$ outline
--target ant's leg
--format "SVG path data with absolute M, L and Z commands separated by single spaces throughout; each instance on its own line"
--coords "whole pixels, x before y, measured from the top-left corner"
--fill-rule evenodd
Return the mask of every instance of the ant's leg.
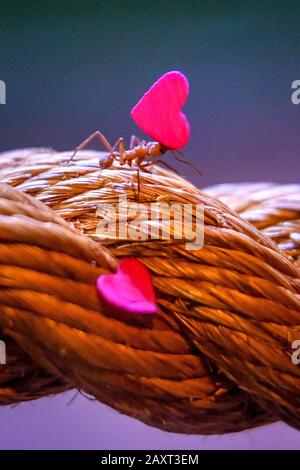
M 143 159 L 144 158 L 140 157 L 135 160 L 137 173 L 136 172 L 137 180 L 137 202 L 139 202 L 140 196 L 141 181 L 140 180 L 140 165 Z M 132 177 L 132 185 L 134 192 L 136 192 L 135 189 L 134 179 Z M 131 165 L 133 161 L 132 159 L 131 161 L 127 163 L 131 166 Z
M 140 178 L 140 168 L 138 167 L 136 168 L 137 172 L 136 174 L 137 178 L 137 202 L 139 202 L 140 190 L 141 185 Z M 134 182 L 134 178 L 132 178 L 131 183 L 133 190 L 133 191 L 136 195 L 135 183 Z
M 140 190 L 141 186 L 140 175 L 140 169 L 138 165 L 137 170 L 137 199 L 138 203 L 140 200 Z
M 123 145 L 124 148 L 124 138 L 122 137 L 120 137 L 114 144 L 112 147 L 112 152 L 114 152 L 118 146 L 119 148 Z
M 171 152 L 175 159 L 180 162 L 189 165 L 196 170 L 199 175 L 202 176 L 202 172 L 201 171 L 197 166 L 190 162 L 186 160 L 185 159 L 182 153 L 183 152 L 172 150 L 171 151 Z M 181 157 L 181 159 L 177 154 L 178 152 Z
M 119 157 L 120 159 L 120 163 L 121 165 L 125 163 L 125 146 L 124 139 L 122 139 L 119 144 L 119 152 L 120 156 Z
M 155 163 L 156 159 L 155 161 L 151 160 L 148 160 L 145 162 L 144 163 L 142 158 L 141 161 L 138 162 L 138 166 L 139 166 L 141 170 L 143 170 L 150 166 L 151 166 Z
M 123 165 L 125 163 L 124 160 L 125 146 L 125 142 L 123 137 L 120 137 L 113 146 L 112 151 L 116 151 L 115 150 L 118 146 L 119 154 L 119 159 L 120 165 Z
M 143 164 L 144 157 L 141 157 L 136 159 L 137 171 L 137 199 L 139 203 L 141 185 L 140 170 L 144 171 L 148 168 L 147 167 L 154 165 L 152 161 L 148 161 L 144 163 Z
M 100 163 L 100 168 L 104 169 L 112 166 L 115 159 L 117 155 L 117 152 L 115 152 L 116 148 L 119 147 L 119 154 L 120 164 L 124 164 L 122 162 L 123 155 L 125 151 L 124 138 L 120 137 L 111 148 L 111 150 L 108 155 L 103 155 L 105 156 L 100 157 L 99 161 Z
M 116 157 L 119 157 L 119 164 L 122 165 L 125 163 L 125 149 L 124 138 L 120 137 L 111 148 L 111 149 L 108 156 L 106 156 L 106 155 L 99 159 L 100 164 L 100 168 L 103 169 L 110 168 L 113 164 L 114 161 Z M 118 147 L 118 151 L 116 151 L 117 146 Z
M 140 145 L 141 141 L 136 135 L 132 135 L 130 141 L 130 150 L 132 150 L 136 145 Z
M 138 187 L 137 194 L 137 199 L 139 203 L 140 190 L 141 186 L 140 171 L 147 171 L 147 168 L 152 166 L 154 163 L 154 161 L 148 161 L 144 163 L 143 164 L 144 157 L 141 157 L 136 160 L 137 170 L 137 189 Z
M 143 171 L 145 171 L 149 173 L 150 173 L 152 172 L 147 169 L 152 166 L 153 166 L 154 162 L 152 161 L 147 161 L 147 162 L 139 164 L 139 169 Z
M 111 153 L 113 151 L 111 146 L 105 137 L 100 131 L 96 131 L 91 135 L 76 148 L 68 163 L 69 165 L 74 158 L 77 152 L 83 150 L 87 146 L 96 138 L 98 138 L 107 150 Z
M 174 172 L 178 175 L 179 173 L 175 168 L 164 160 L 162 159 L 158 159 L 150 163 L 155 164 L 153 163 L 160 163 L 164 166 L 169 170 L 173 171 Z

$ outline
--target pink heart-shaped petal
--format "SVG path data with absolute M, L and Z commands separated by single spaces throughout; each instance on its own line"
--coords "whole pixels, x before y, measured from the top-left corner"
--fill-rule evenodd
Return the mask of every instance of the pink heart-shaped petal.
M 186 101 L 189 91 L 189 85 L 185 76 L 180 71 L 172 71 L 165 74 L 157 81 L 152 86 L 143 96 L 132 110 L 131 115 L 136 124 L 149 136 L 169 149 L 179 149 L 183 147 L 187 144 L 190 133 L 190 127 L 186 117 L 181 110 Z
M 154 291 L 150 274 L 146 268 L 139 260 L 132 258 L 123 258 L 120 262 L 116 273 L 101 275 L 97 280 L 96 286 L 99 294 L 105 305 L 113 311 L 117 313 L 146 314 L 153 314 L 157 313 L 157 308 Z

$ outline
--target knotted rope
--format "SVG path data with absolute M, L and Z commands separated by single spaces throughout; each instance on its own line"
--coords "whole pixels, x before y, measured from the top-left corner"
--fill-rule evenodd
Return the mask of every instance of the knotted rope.
M 128 241 L 113 239 L 103 241 L 97 232 L 97 207 L 104 202 L 115 203 L 119 195 L 126 193 L 129 200 L 136 201 L 136 171 L 119 167 L 100 171 L 97 162 L 98 152 L 81 152 L 71 166 L 66 165 L 71 153 L 57 153 L 44 148 L 2 153 L 0 165 L 0 298 L 0 327 L 7 344 L 8 364 L 0 367 L 0 400 L 3 405 L 58 392 L 75 387 L 120 411 L 154 426 L 170 431 L 189 433 L 214 434 L 237 431 L 281 419 L 299 428 L 299 396 L 300 370 L 291 361 L 291 342 L 299 338 L 300 277 L 296 262 L 282 252 L 274 241 L 220 202 L 201 192 L 180 177 L 159 168 L 141 174 L 140 201 L 149 203 L 160 199 L 171 202 L 200 204 L 204 207 L 205 243 L 203 249 L 187 251 L 182 240 Z M 137 257 L 151 270 L 160 310 L 151 323 L 112 317 L 104 311 L 95 289 L 95 280 L 102 273 L 115 271 L 118 257 Z M 297 250 L 297 233 L 290 229 L 279 236 L 290 256 Z M 273 218 L 263 228 L 271 227 L 286 219 Z M 295 203 L 290 220 L 299 219 Z

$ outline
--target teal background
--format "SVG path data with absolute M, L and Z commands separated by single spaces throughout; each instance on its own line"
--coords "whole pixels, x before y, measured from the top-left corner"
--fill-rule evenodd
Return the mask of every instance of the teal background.
M 171 69 L 179 69 L 189 77 L 191 93 L 185 111 L 190 121 L 192 130 L 190 142 L 184 151 L 186 157 L 201 167 L 204 176 L 199 177 L 190 168 L 171 162 L 199 186 L 228 181 L 260 181 L 299 182 L 299 147 L 300 107 L 291 103 L 291 82 L 300 78 L 300 1 L 156 1 L 113 1 L 0 2 L 0 78 L 7 84 L 7 104 L 0 106 L 0 150 L 29 146 L 50 146 L 61 150 L 74 148 L 97 128 L 113 142 L 121 135 L 128 139 L 133 132 L 140 134 L 130 117 L 130 110 L 145 90 L 163 73 Z M 79 396 L 70 406 L 65 406 L 71 395 L 0 410 L 0 448 L 7 448 L 215 448 L 299 448 L 299 434 L 281 424 L 242 434 L 215 438 L 175 436 L 157 431 Z
M 190 79 L 191 94 L 185 109 L 192 127 L 191 141 L 185 151 L 186 157 L 201 165 L 204 175 L 200 180 L 186 166 L 181 170 L 200 185 L 224 181 L 255 180 L 269 179 L 287 182 L 297 180 L 300 114 L 300 107 L 291 104 L 291 82 L 300 77 L 299 64 L 300 42 L 299 32 L 300 4 L 296 1 L 156 1 L 146 2 L 113 0 L 108 2 L 99 1 L 73 2 L 5 2 L 7 6 L 1 6 L 0 35 L 0 78 L 7 83 L 7 105 L 0 107 L 0 139 L 2 149 L 36 145 L 47 145 L 59 149 L 72 149 L 98 127 L 113 142 L 121 135 L 128 139 L 132 132 L 139 132 L 130 117 L 130 110 L 145 90 L 163 73 L 171 69 L 181 69 Z

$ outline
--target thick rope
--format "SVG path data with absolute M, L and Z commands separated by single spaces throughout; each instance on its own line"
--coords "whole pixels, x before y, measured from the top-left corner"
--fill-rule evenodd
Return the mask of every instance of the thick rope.
M 292 257 L 297 266 L 299 266 L 300 250 L 300 184 L 288 184 L 284 185 L 268 183 L 239 183 L 237 184 L 225 184 L 213 186 L 203 190 L 209 195 L 222 201 L 265 234 L 274 240 L 281 250 L 287 255 Z
M 299 386 L 299 369 L 291 363 L 290 343 L 297 335 L 297 318 L 300 310 L 299 293 L 299 274 L 290 260 L 281 253 L 272 241 L 220 203 L 208 197 L 178 177 L 159 169 L 142 174 L 141 200 L 151 202 L 163 197 L 170 201 L 199 203 L 205 207 L 205 246 L 201 250 L 187 251 L 182 243 L 161 240 L 126 243 L 111 239 L 107 244 L 113 257 L 136 256 L 151 269 L 161 310 L 151 326 L 143 324 L 130 324 L 112 318 L 103 312 L 95 288 L 95 280 L 98 273 L 115 269 L 116 261 L 101 246 L 96 232 L 97 218 L 95 211 L 100 201 L 114 201 L 125 190 L 129 198 L 136 198 L 133 183 L 135 172 L 118 168 L 99 172 L 95 152 L 83 152 L 73 166 L 66 166 L 70 153 L 58 154 L 44 150 L 29 151 L 3 154 L 3 165 L 0 169 L 0 179 L 35 196 L 83 233 L 79 235 L 44 205 L 38 207 L 32 200 L 20 200 L 24 195 L 2 186 L 0 210 L 1 214 L 0 232 L 4 254 L 0 253 L 1 271 L 1 323 L 4 334 L 14 339 L 21 346 L 20 357 L 30 363 L 23 350 L 41 367 L 48 371 L 49 388 L 43 387 L 41 393 L 55 393 L 60 379 L 62 388 L 77 387 L 119 410 L 160 428 L 178 432 L 211 434 L 235 431 L 273 421 L 282 416 L 297 427 L 299 416 L 296 392 Z M 18 381 L 11 377 L 7 403 L 24 399 L 18 392 Z M 31 390 L 26 398 L 41 396 Z M 47 374 L 43 369 L 37 368 L 37 375 Z

